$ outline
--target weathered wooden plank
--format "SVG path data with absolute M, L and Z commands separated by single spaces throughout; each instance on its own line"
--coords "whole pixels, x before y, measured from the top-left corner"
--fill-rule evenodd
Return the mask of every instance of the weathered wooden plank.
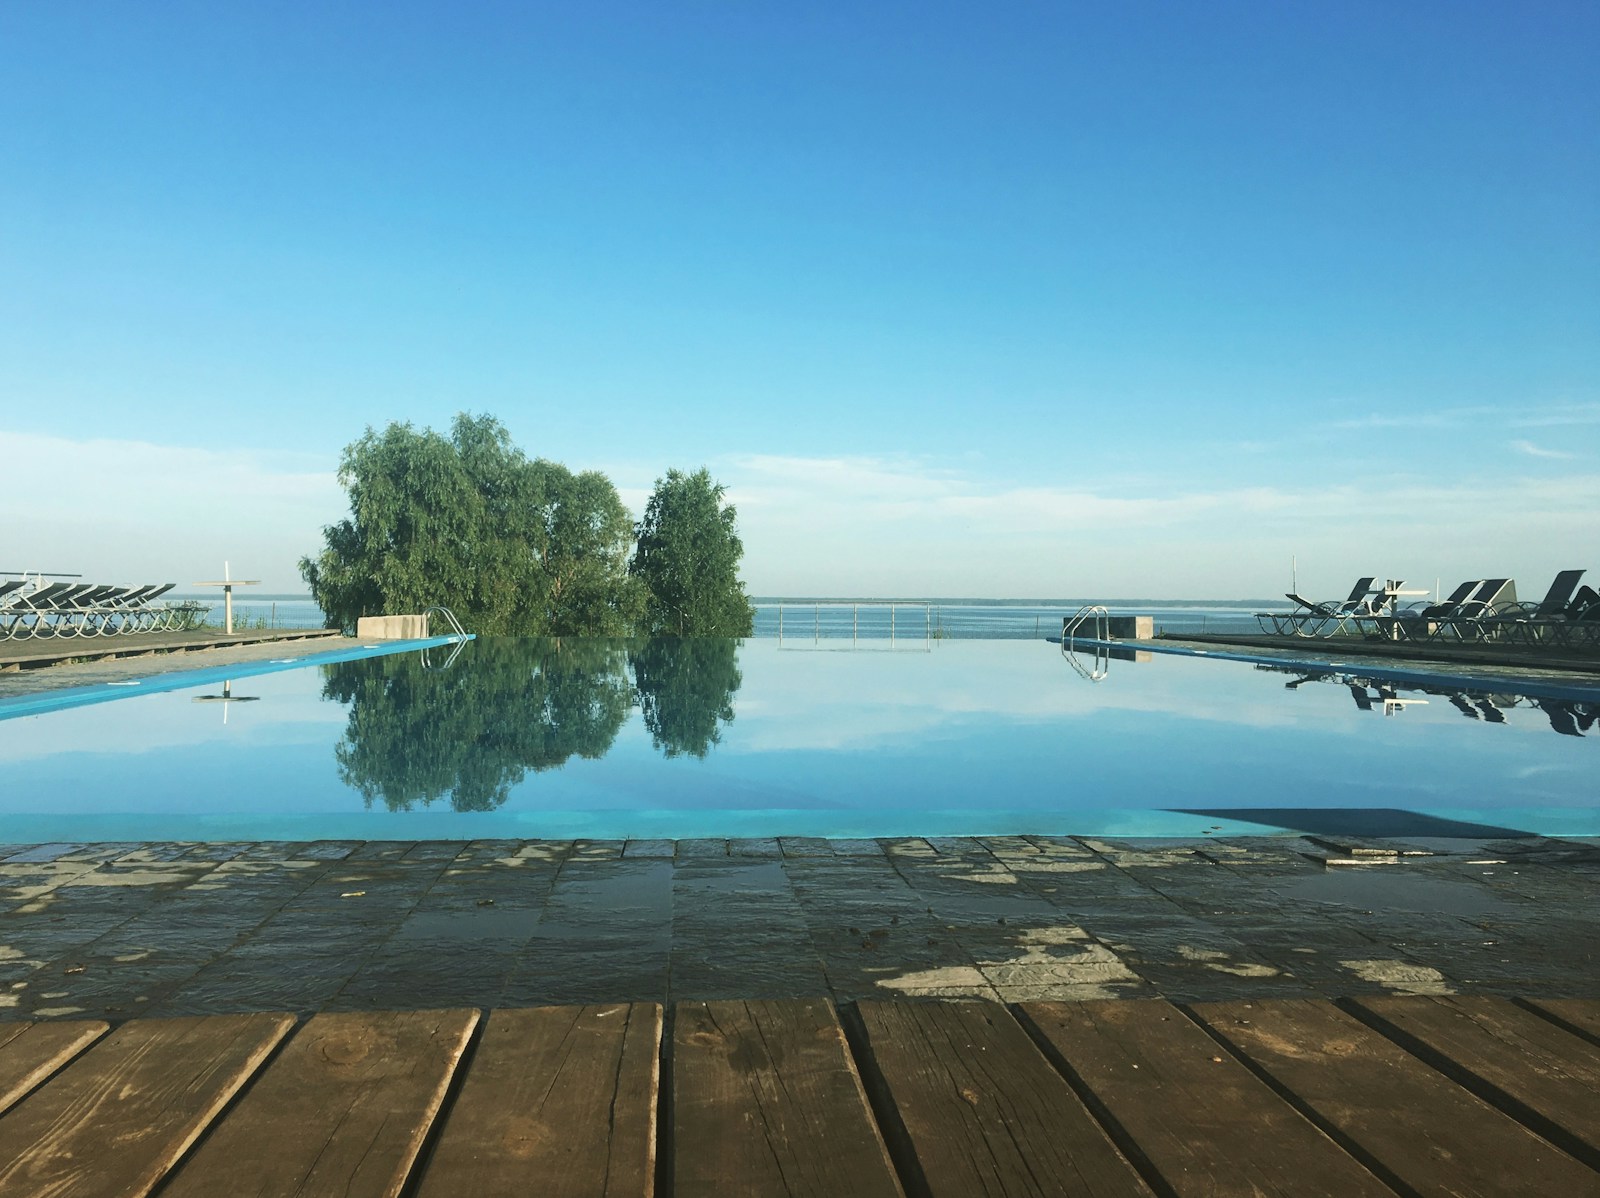
M 1174 1007 L 1162 1000 L 1026 1003 L 1021 1009 L 1164 1181 L 1180 1196 L 1263 1198 L 1270 1195 L 1294 1195 L 1300 1198 L 1392 1198 L 1392 1190 L 1341 1149 Z
M 872 1060 L 893 1102 L 929 1193 L 936 1198 L 976 1195 L 1148 1195 L 1150 1191 L 1068 1085 L 1003 1006 L 982 1002 L 932 1003 L 861 1002 L 856 1006 L 868 1038 Z
M 678 1198 L 745 1196 L 897 1198 L 903 1194 L 868 1106 L 833 1008 L 824 1000 L 683 1003 L 675 1008 L 672 1065 L 673 1194 Z
M 1193 1011 L 1266 1073 L 1372 1167 L 1419 1193 L 1499 1198 L 1594 1193 L 1595 1173 L 1373 1030 L 1323 1000 L 1282 1000 L 1194 1004 Z
M 0 1114 L 8 1109 L 45 1079 L 104 1034 L 110 1025 L 101 1021 L 46 1022 L 0 1025 Z
M 212 1198 L 217 1195 L 282 1195 L 337 1194 L 344 1198 L 393 1198 L 405 1182 L 479 1016 L 475 1009 L 390 1013 L 325 1013 L 310 1019 L 163 1190 L 163 1198 Z
M 655 1122 L 663 1009 L 653 1003 L 496 1010 L 490 1014 L 465 1082 L 445 1121 L 418 1191 L 418 1198 L 496 1198 L 537 1193 L 545 1198 L 646 1198 L 653 1193 L 656 1155 Z
M 1542 999 L 1528 1000 L 1528 1005 L 1573 1028 L 1595 1041 L 1600 1043 L 1600 1000 L 1582 999 Z
M 1507 1000 L 1483 996 L 1409 998 L 1380 996 L 1357 999 L 1354 1005 L 1374 1019 L 1383 1031 L 1450 1075 L 1459 1077 L 1492 1103 L 1502 1107 L 1592 1167 L 1600 1168 L 1600 1048 Z
M 119 1027 L 0 1119 L 0 1195 L 26 1195 L 33 1198 L 140 1198 L 164 1176 L 294 1024 L 292 1017 L 281 1013 L 137 1020 Z

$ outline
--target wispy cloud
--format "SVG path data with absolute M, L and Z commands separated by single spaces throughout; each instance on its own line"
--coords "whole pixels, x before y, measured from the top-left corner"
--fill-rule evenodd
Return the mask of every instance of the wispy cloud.
M 1523 454 L 1537 458 L 1566 460 L 1578 456 L 1573 453 L 1545 448 L 1539 446 L 1527 440 L 1513 440 L 1510 444 L 1513 449 Z
M 6 486 L 0 490 L 0 526 L 5 529 L 6 566 L 90 574 L 105 582 L 188 581 L 214 575 L 224 559 L 232 561 L 236 575 L 263 579 L 263 592 L 302 589 L 294 562 L 320 547 L 322 526 L 339 518 L 348 509 L 331 461 L 313 455 L 240 449 L 216 450 L 129 440 L 74 438 L 0 431 L 0 459 L 6 462 Z
M 1460 423 L 1462 418 L 1471 413 L 1472 409 L 1455 409 L 1418 413 L 1373 413 L 1362 416 L 1324 422 L 1320 427 L 1332 430 L 1354 430 L 1408 428 L 1434 428 L 1451 427 Z
M 1321 565 L 1328 594 L 1348 586 L 1347 572 L 1430 579 L 1438 575 L 1545 574 L 1596 534 L 1600 473 L 1545 478 L 1507 474 L 1470 483 L 1383 475 L 1326 484 L 1224 487 L 1176 492 L 1153 481 L 1137 487 L 1099 483 L 1018 486 L 913 458 L 744 456 L 713 463 L 739 508 L 750 585 L 755 593 L 1046 596 L 1101 594 L 1161 596 L 1263 596 L 1285 589 L 1290 554 L 1299 555 L 1301 581 Z M 1484 505 L 1484 486 L 1492 482 L 1496 504 Z
M 1600 403 L 1575 403 L 1555 406 L 1522 414 L 1509 421 L 1510 426 L 1523 428 L 1594 424 L 1600 424 Z
M 1600 424 L 1600 403 L 1579 402 L 1532 405 L 1508 400 L 1506 404 L 1485 404 L 1439 408 L 1427 411 L 1374 412 L 1322 422 L 1318 427 L 1327 430 L 1347 431 L 1418 428 L 1480 428 L 1484 427 L 1529 428 L 1592 424 Z

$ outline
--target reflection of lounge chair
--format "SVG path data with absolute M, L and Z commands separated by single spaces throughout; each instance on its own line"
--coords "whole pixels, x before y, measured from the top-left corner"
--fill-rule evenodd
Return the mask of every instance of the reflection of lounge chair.
M 1482 714 L 1482 718 L 1488 723 L 1506 723 L 1506 718 L 1504 712 L 1491 696 L 1476 696 L 1473 700 Z
M 1298 606 L 1295 611 L 1284 613 L 1254 613 L 1263 631 L 1270 631 L 1277 635 L 1318 636 L 1331 621 L 1341 623 L 1352 615 L 1372 615 L 1371 601 L 1372 587 L 1376 575 L 1359 579 L 1345 601 L 1311 601 L 1295 593 L 1286 593 L 1286 597 Z
M 1557 700 L 1537 699 L 1536 704 L 1545 713 L 1553 730 L 1558 734 L 1577 737 L 1583 735 L 1574 712 L 1570 706 Z

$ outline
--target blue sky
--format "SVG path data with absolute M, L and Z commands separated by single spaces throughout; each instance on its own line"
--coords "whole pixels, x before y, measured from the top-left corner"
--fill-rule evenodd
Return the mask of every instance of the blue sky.
M 1557 568 L 1600 563 L 1600 10 L 1591 4 L 680 4 L 57 4 L 19 0 L 0 9 L 0 461 L 0 566 L 80 571 L 115 580 L 212 578 L 222 558 L 276 589 L 299 589 L 294 562 L 344 510 L 333 476 L 340 448 L 369 425 L 400 419 L 443 428 L 458 409 L 496 413 L 528 452 L 609 472 L 635 510 L 665 468 L 709 465 L 740 505 L 748 585 L 757 593 L 1227 597 L 1282 591 L 1292 553 L 1309 588 L 1341 593 L 1357 573 L 1451 579 L 1510 571 L 1537 593 Z

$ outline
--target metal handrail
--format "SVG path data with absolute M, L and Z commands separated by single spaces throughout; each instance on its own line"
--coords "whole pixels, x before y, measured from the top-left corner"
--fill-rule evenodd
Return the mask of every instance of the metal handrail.
M 1109 640 L 1109 611 L 1104 605 L 1083 605 L 1073 616 L 1065 618 L 1063 622 L 1062 643 L 1064 648 L 1075 639 L 1075 635 L 1084 622 L 1092 616 L 1095 621 L 1096 639 L 1102 641 Z
M 1109 611 L 1102 605 L 1083 605 L 1073 616 L 1064 618 L 1061 645 L 1062 655 L 1077 672 L 1091 682 L 1098 682 L 1107 677 L 1109 671 L 1110 649 L 1106 643 L 1109 639 Z M 1094 666 L 1087 670 L 1076 660 L 1076 634 L 1086 620 L 1091 618 L 1095 620 Z
M 440 605 L 435 605 L 425 609 L 423 616 L 428 616 L 435 612 L 440 613 L 450 628 L 453 635 L 464 640 L 469 636 L 453 612 L 447 607 Z

